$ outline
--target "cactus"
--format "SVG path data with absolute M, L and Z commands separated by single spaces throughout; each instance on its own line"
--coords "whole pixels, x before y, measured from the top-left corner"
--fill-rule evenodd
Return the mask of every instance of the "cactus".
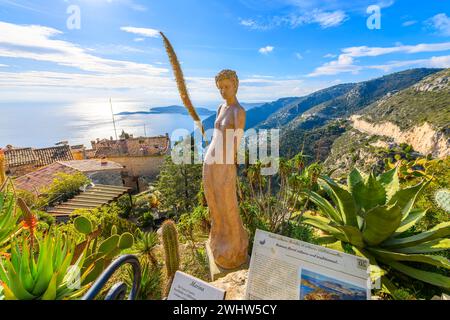
M 74 222 L 74 226 L 77 231 L 82 234 L 87 235 L 91 234 L 93 231 L 93 227 L 91 221 L 87 218 L 83 216 L 78 216 L 80 217 L 75 218 Z
M 435 192 L 435 201 L 438 206 L 447 212 L 450 212 L 450 190 L 446 189 L 441 189 Z
M 132 247 L 134 243 L 134 238 L 132 234 L 128 233 L 125 233 L 120 236 L 118 247 L 123 250 L 124 249 L 126 249 Z
M 111 229 L 111 236 L 114 235 L 116 235 L 118 233 L 117 226 L 115 225 L 113 225 Z
M 76 252 L 72 261 L 76 261 L 81 254 L 86 250 L 86 258 L 81 269 L 83 273 L 88 270 L 86 278 L 82 282 L 83 285 L 94 281 L 121 251 L 132 247 L 134 243 L 134 237 L 130 233 L 118 234 L 117 226 L 113 226 L 111 232 L 111 236 L 104 240 L 97 247 L 98 241 L 98 237 L 101 233 L 100 229 L 93 231 L 93 227 L 91 222 L 86 216 L 79 216 L 74 221 L 75 229 L 86 236 L 85 241 L 77 245 Z
M 165 261 L 167 276 L 168 281 L 166 286 L 165 295 L 168 296 L 172 282 L 176 272 L 179 268 L 180 262 L 179 251 L 178 236 L 175 223 L 171 220 L 166 220 L 163 224 L 161 228 L 162 232 L 162 239 L 165 255 Z

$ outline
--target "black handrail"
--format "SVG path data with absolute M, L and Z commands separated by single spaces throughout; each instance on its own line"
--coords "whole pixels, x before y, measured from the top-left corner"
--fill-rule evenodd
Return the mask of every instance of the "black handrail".
M 98 278 L 87 292 L 82 298 L 82 300 L 94 300 L 95 298 L 100 292 L 104 287 L 113 274 L 123 265 L 128 264 L 132 265 L 133 271 L 133 282 L 131 290 L 127 300 L 135 300 L 137 295 L 140 288 L 141 278 L 141 268 L 140 263 L 138 259 L 135 255 L 123 255 L 114 261 Z M 125 296 L 127 288 L 126 283 L 120 282 L 112 286 L 105 298 L 105 300 L 116 300 L 123 299 Z

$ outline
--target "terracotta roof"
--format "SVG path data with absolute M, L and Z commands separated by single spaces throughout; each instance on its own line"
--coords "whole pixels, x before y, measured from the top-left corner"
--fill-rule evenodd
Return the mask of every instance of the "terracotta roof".
M 102 164 L 102 160 L 93 159 L 91 160 L 80 160 L 64 161 L 58 162 L 64 165 L 72 168 L 79 171 L 84 172 L 93 172 L 113 170 L 121 170 L 125 167 L 115 162 L 107 160 L 104 161 L 104 164 Z
M 45 167 L 18 178 L 14 180 L 14 184 L 17 189 L 24 190 L 38 194 L 39 194 L 46 188 L 50 186 L 59 173 L 74 174 L 78 172 L 78 171 L 70 167 L 64 165 L 60 163 L 54 163 Z
M 36 162 L 36 157 L 32 148 L 19 148 L 17 149 L 12 149 L 8 150 L 8 149 L 4 150 L 5 157 L 6 163 L 6 167 L 14 167 L 37 163 Z
M 62 161 L 73 160 L 73 156 L 68 145 L 63 146 L 54 147 L 38 149 L 26 148 L 19 148 L 9 149 L 5 150 L 6 167 L 16 167 L 33 164 L 38 167 L 48 165 L 53 163 L 57 161 Z
M 48 148 L 38 149 L 33 149 L 37 159 L 38 166 L 45 166 L 57 161 L 64 161 L 73 160 L 73 156 L 70 149 L 70 146 L 66 145 L 62 146 Z

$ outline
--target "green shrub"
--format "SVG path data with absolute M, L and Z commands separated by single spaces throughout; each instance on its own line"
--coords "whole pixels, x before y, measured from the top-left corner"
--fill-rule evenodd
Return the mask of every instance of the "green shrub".
M 37 208 L 42 208 L 46 206 L 50 206 L 57 202 L 63 202 L 68 200 L 72 198 L 80 192 L 80 188 L 90 183 L 90 181 L 85 175 L 81 173 L 71 174 L 62 173 L 58 173 L 57 176 L 49 187 L 41 191 L 42 195 L 39 199 L 37 204 Z

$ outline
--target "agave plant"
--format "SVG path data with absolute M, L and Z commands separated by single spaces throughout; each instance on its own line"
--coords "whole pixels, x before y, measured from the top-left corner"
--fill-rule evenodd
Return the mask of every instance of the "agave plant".
M 90 272 L 90 268 L 80 275 L 80 271 L 85 258 L 85 254 L 81 254 L 79 258 L 73 264 L 72 261 L 75 251 L 76 243 L 66 236 L 56 232 L 49 232 L 44 238 L 37 240 L 38 248 L 37 252 L 28 239 L 24 237 L 17 242 L 13 242 L 11 246 L 11 253 L 9 257 L 0 257 L 0 285 L 3 289 L 4 298 L 8 300 L 49 300 L 72 299 L 80 296 L 88 288 L 80 285 L 85 277 Z
M 318 182 L 331 198 L 334 205 L 325 198 L 314 192 L 303 193 L 303 197 L 308 195 L 326 217 L 305 213 L 303 222 L 324 231 L 328 236 L 320 238 L 321 244 L 330 244 L 334 248 L 341 248 L 344 243 L 357 254 L 362 255 L 369 259 L 372 265 L 384 264 L 413 278 L 433 285 L 445 288 L 450 288 L 450 278 L 437 273 L 418 269 L 404 263 L 415 262 L 450 269 L 450 264 L 448 259 L 442 256 L 428 254 L 450 249 L 450 222 L 444 222 L 425 232 L 415 234 L 410 230 L 425 215 L 427 210 L 413 208 L 415 202 L 421 192 L 429 182 L 423 182 L 417 185 L 402 189 L 399 184 L 398 169 L 395 168 L 376 177 L 372 174 L 364 175 L 356 169 L 351 172 L 348 177 L 347 186 L 340 185 L 328 177 L 321 177 Z

